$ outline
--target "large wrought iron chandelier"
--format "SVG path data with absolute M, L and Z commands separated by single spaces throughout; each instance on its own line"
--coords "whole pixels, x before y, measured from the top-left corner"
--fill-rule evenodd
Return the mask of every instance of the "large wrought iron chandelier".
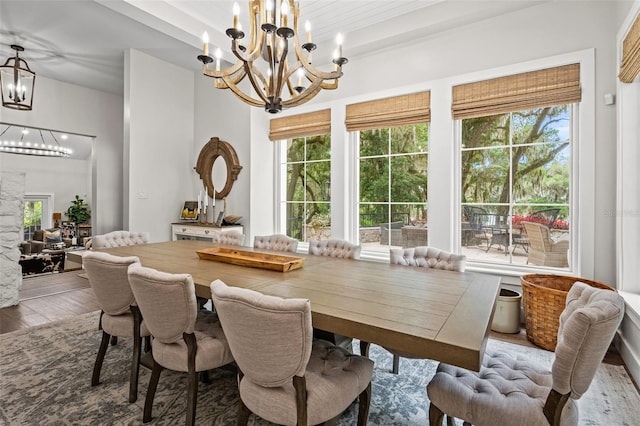
M 204 64 L 203 71 L 204 75 L 214 78 L 214 87 L 222 89 L 231 89 L 236 96 L 246 103 L 253 106 L 263 106 L 268 113 L 278 113 L 283 109 L 300 105 L 312 99 L 323 89 L 331 90 L 338 88 L 338 79 L 343 75 L 341 67 L 349 61 L 342 54 L 342 37 L 338 34 L 337 41 L 338 45 L 333 57 L 334 71 L 324 72 L 312 67 L 312 52 L 317 48 L 311 38 L 311 29 L 308 20 L 305 26 L 306 32 L 306 43 L 300 44 L 298 34 L 299 4 L 294 0 L 292 9 L 288 0 L 253 0 L 249 0 L 250 34 L 246 46 L 242 44 L 245 34 L 240 27 L 239 18 L 240 8 L 236 2 L 233 8 L 233 27 L 226 30 L 226 34 L 231 38 L 231 51 L 237 59 L 234 65 L 224 70 L 220 70 L 221 53 L 220 48 L 216 50 L 215 59 L 208 54 L 208 34 L 203 35 L 203 54 L 197 57 Z M 257 96 L 245 92 L 237 86 L 246 76 Z M 293 45 L 293 52 L 290 52 L 290 41 Z M 293 19 L 293 24 L 290 28 L 291 15 Z M 214 70 L 211 65 L 215 61 Z
M 0 89 L 2 97 L 2 103 L 4 107 L 21 110 L 32 110 L 33 92 L 36 74 L 29 67 L 26 61 L 19 57 L 19 53 L 25 50 L 23 47 L 16 45 L 9 46 L 16 51 L 15 56 L 7 59 L 3 66 L 0 67 Z
M 14 126 L 8 125 L 9 126 L 0 133 L 0 152 L 15 154 L 35 156 L 54 157 L 70 157 L 73 151 L 69 148 L 62 146 L 58 141 L 52 131 L 48 131 L 53 142 L 46 143 L 42 130 L 38 130 L 41 142 L 33 141 L 28 135 L 28 130 L 23 128 L 20 134 L 20 139 L 16 141 L 14 138 L 3 138 L 6 132 Z

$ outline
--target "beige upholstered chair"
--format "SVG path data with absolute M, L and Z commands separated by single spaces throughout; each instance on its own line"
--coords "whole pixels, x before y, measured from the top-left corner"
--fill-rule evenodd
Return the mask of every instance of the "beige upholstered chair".
M 568 261 L 567 254 L 569 247 L 569 241 L 552 242 L 548 227 L 542 224 L 530 222 L 521 222 L 525 229 L 529 243 L 529 247 L 527 263 L 531 263 L 535 265 L 557 267 L 568 267 Z
M 367 358 L 350 354 L 342 348 L 320 340 L 312 341 L 311 305 L 308 299 L 286 299 L 264 295 L 255 291 L 227 286 L 219 279 L 211 284 L 212 297 L 239 369 L 239 386 L 240 400 L 237 425 L 246 425 L 251 412 L 270 422 L 281 425 L 313 425 L 323 423 L 340 415 L 359 396 L 359 412 L 358 425 L 366 425 L 370 400 L 373 362 Z
M 254 236 L 254 248 L 262 249 L 266 249 L 280 251 L 286 251 L 296 253 L 298 245 L 298 240 L 287 236 L 279 234 L 263 236 Z
M 227 232 L 214 232 L 212 238 L 212 242 L 215 243 L 229 245 L 233 245 L 242 246 L 245 239 L 245 235 L 237 231 L 229 231 Z
M 106 248 L 124 246 L 129 246 L 148 243 L 150 239 L 149 232 L 118 231 L 114 231 L 106 234 L 94 236 L 91 240 L 91 248 Z
M 447 270 L 450 271 L 464 272 L 466 263 L 466 256 L 455 254 L 432 247 L 422 246 L 403 249 L 390 249 L 390 263 L 399 265 Z M 392 372 L 398 375 L 400 357 L 414 358 L 412 355 L 392 350 L 387 348 L 393 355 L 393 361 Z M 361 353 L 367 354 L 368 346 L 364 346 L 364 352 Z
M 309 243 L 309 254 L 313 255 L 326 256 L 341 258 L 360 259 L 361 246 L 352 244 L 346 241 L 334 239 L 322 241 L 312 240 Z
M 199 373 L 225 365 L 234 361 L 223 331 L 215 314 L 197 308 L 194 283 L 192 277 L 187 274 L 170 274 L 133 264 L 129 269 L 129 281 L 139 307 L 149 330 L 154 339 L 152 347 L 153 366 L 144 408 L 143 422 L 151 421 L 153 401 L 161 372 L 165 368 L 176 371 L 188 373 L 187 394 L 186 425 L 193 425 L 195 421 Z
M 99 327 L 103 331 L 101 344 L 95 361 L 91 385 L 95 386 L 99 383 L 102 364 L 111 338 L 115 344 L 117 337 L 133 337 L 133 349 L 130 380 L 129 401 L 134 403 L 137 398 L 137 389 L 142 337 L 149 337 L 149 332 L 141 317 L 128 281 L 127 272 L 129 266 L 133 264 L 139 264 L 139 259 L 135 257 L 121 257 L 99 252 L 87 252 L 83 257 L 83 265 L 85 269 L 91 286 L 95 294 L 97 301 L 101 308 Z
M 547 366 L 539 366 L 523 357 L 497 351 L 485 353 L 480 372 L 473 372 L 441 363 L 436 374 L 427 387 L 428 398 L 431 402 L 429 416 L 431 425 L 441 425 L 443 416 L 455 417 L 478 426 L 489 425 L 577 425 L 579 416 L 576 401 L 586 392 L 611 342 L 624 314 L 624 302 L 621 296 L 614 291 L 599 289 L 577 282 L 572 287 L 567 296 L 565 309 L 561 315 L 555 358 L 550 371 Z

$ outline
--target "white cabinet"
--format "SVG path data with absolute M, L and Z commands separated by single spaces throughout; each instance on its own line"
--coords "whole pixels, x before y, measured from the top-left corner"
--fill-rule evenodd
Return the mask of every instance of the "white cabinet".
M 243 233 L 243 225 L 217 227 L 213 225 L 192 223 L 187 224 L 183 223 L 172 223 L 172 240 L 188 240 L 211 241 L 215 232 L 226 232 L 235 231 Z

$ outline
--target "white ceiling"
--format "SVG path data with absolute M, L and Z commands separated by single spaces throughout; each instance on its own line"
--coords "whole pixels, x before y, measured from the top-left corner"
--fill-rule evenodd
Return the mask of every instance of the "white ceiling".
M 201 34 L 206 30 L 211 36 L 210 48 L 221 47 L 229 58 L 229 40 L 223 31 L 232 24 L 232 0 L 0 0 L 0 61 L 14 54 L 9 45 L 18 44 L 26 48 L 22 56 L 37 75 L 113 93 L 123 93 L 124 50 L 133 48 L 175 64 L 198 71 L 201 64 L 195 59 L 202 47 Z M 405 43 L 459 26 L 540 3 L 542 1 L 508 0 L 300 0 L 301 24 L 307 19 L 311 22 L 314 42 L 319 45 L 318 54 L 326 51 L 327 61 L 333 48 L 333 39 L 339 31 L 345 36 L 344 53 L 352 62 L 357 56 L 398 43 Z M 239 2 L 244 29 L 248 27 L 247 0 Z

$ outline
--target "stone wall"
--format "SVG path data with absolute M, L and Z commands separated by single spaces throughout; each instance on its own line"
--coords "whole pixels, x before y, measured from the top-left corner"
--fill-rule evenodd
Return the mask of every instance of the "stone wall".
M 21 268 L 19 264 L 20 255 L 19 246 L 23 225 L 24 205 L 25 173 L 10 173 L 2 172 L 0 176 L 0 308 L 17 304 L 19 299 L 18 293 L 22 283 Z

